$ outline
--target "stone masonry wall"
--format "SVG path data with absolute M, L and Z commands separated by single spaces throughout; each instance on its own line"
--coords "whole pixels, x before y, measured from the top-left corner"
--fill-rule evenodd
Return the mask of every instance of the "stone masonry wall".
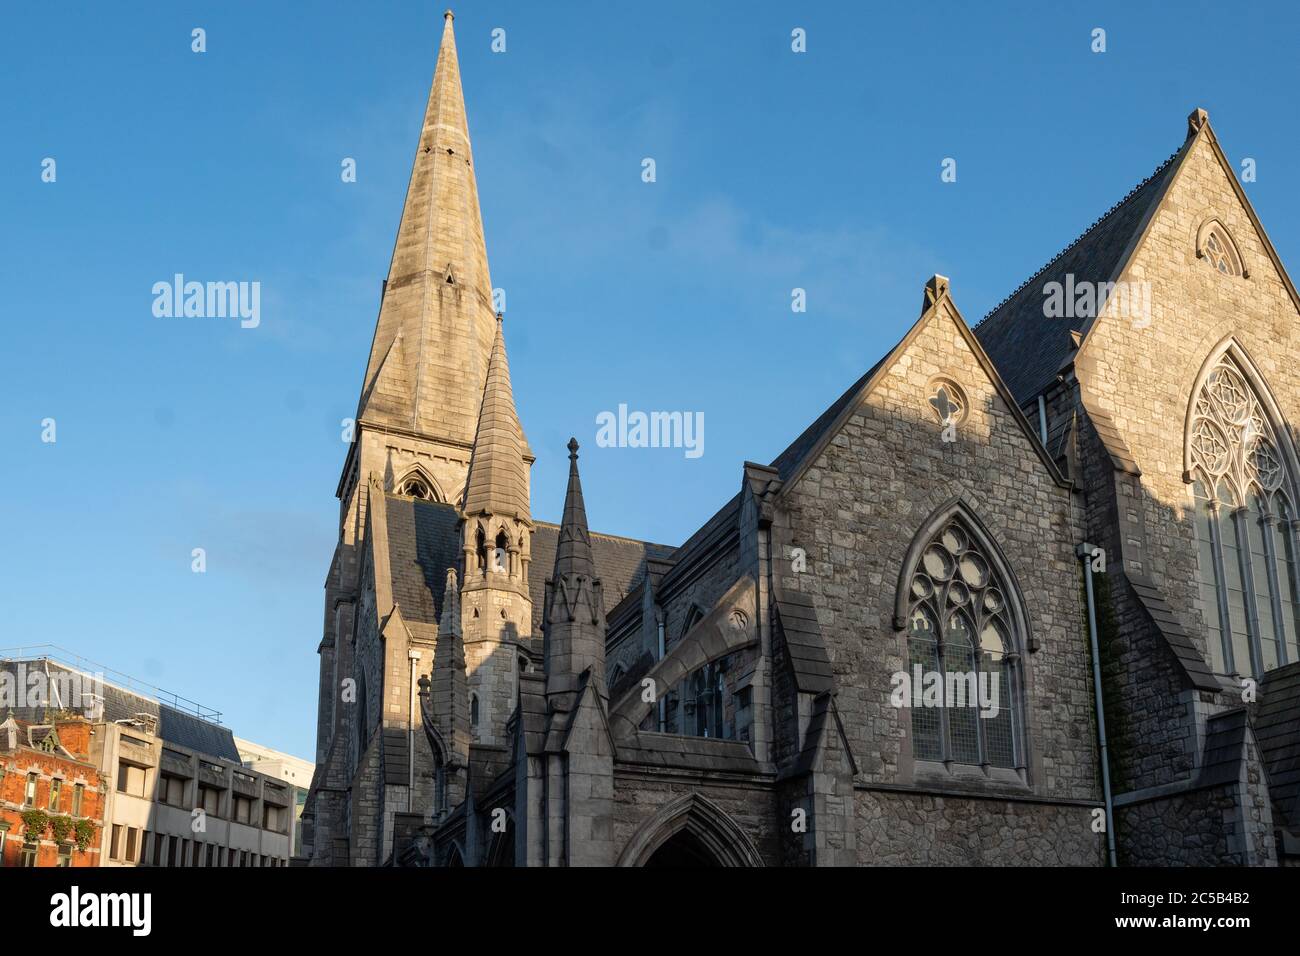
M 1191 485 L 1184 481 L 1184 421 L 1194 382 L 1213 348 L 1230 334 L 1249 352 L 1288 422 L 1300 421 L 1300 367 L 1294 360 L 1300 341 L 1296 308 L 1208 140 L 1203 137 L 1192 148 L 1121 281 L 1150 283 L 1152 310 L 1149 324 L 1127 318 L 1102 318 L 1090 334 L 1077 363 L 1088 401 L 1112 419 L 1141 469 L 1141 499 L 1130 504 L 1141 509 L 1146 531 L 1145 572 L 1154 577 L 1202 652 L 1206 653 L 1203 617 L 1197 589 L 1197 555 L 1192 517 Z M 1189 776 L 1192 757 L 1160 733 L 1160 726 L 1175 719 L 1173 706 L 1151 707 L 1150 649 L 1139 638 L 1132 639 L 1122 671 L 1131 713 L 1145 712 L 1151 719 L 1131 723 L 1118 759 L 1125 787 L 1139 788 Z M 1241 252 L 1250 277 L 1226 277 L 1196 255 L 1197 229 L 1211 216 L 1224 223 Z M 1115 610 L 1123 631 L 1141 619 L 1125 590 L 1117 588 Z M 1220 705 L 1240 705 L 1240 695 L 1223 695 Z
M 893 630 L 895 596 L 906 551 L 932 511 L 959 495 L 992 533 L 1020 584 L 1029 625 L 1042 649 L 1023 655 L 1030 768 L 1022 794 L 1071 800 L 1099 800 L 1091 678 L 1075 544 L 1080 536 L 1072 493 L 1055 482 L 954 323 L 957 319 L 938 314 L 915 335 L 908 349 L 887 368 L 876 388 L 800 480 L 782 493 L 789 516 L 789 545 L 806 549 L 809 570 L 799 575 L 783 564 L 782 587 L 812 594 L 838 685 L 837 703 L 864 783 L 910 784 L 910 712 L 890 705 L 891 674 L 906 669 L 906 633 Z M 968 395 L 969 411 L 953 443 L 944 443 L 928 405 L 931 379 L 942 374 L 956 381 Z M 1029 833 L 1063 816 L 1085 827 L 1088 813 L 1026 804 L 1009 817 Z M 1054 844 L 1069 851 L 1061 863 L 1092 863 L 1097 837 L 1090 830 Z M 858 839 L 861 862 L 872 862 L 873 839 Z M 1000 819 L 1010 811 L 990 803 L 981 812 Z

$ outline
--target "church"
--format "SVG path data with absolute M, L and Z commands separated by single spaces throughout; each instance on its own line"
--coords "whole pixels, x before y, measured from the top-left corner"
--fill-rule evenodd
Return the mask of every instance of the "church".
M 529 476 L 535 457 L 518 418 L 507 356 L 508 321 L 495 310 L 453 29 L 448 14 L 338 491 L 339 540 L 327 573 L 319 671 L 317 767 L 302 819 L 311 866 L 1300 865 L 1300 460 L 1300 299 L 1202 109 L 1194 111 L 1175 153 L 974 327 L 964 319 L 945 276 L 918 283 L 919 309 L 908 333 L 769 463 L 737 463 L 735 494 L 681 545 L 660 545 L 590 529 L 584 504 L 579 441 L 569 441 L 568 487 L 558 525 L 532 518 Z

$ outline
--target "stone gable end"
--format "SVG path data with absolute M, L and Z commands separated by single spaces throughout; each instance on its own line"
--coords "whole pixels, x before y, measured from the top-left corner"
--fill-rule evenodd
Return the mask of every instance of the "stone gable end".
M 839 688 L 837 700 L 861 779 L 880 784 L 910 783 L 910 714 L 890 705 L 891 674 L 906 667 L 906 634 L 893 628 L 895 596 L 905 556 L 918 531 L 943 504 L 958 496 L 987 527 L 1019 582 L 1030 630 L 1041 649 L 1025 655 L 1030 792 L 1059 798 L 1090 799 L 1096 795 L 1093 720 L 1079 566 L 1073 552 L 1077 523 L 1071 494 L 1043 463 L 1017 414 L 1005 403 L 945 304 L 942 313 L 919 327 L 808 469 L 783 492 L 790 515 L 788 545 L 806 549 L 807 573 L 782 569 L 781 587 L 812 594 Z M 951 443 L 942 440 L 940 423 L 928 404 L 928 386 L 937 375 L 952 379 L 965 393 L 970 408 Z

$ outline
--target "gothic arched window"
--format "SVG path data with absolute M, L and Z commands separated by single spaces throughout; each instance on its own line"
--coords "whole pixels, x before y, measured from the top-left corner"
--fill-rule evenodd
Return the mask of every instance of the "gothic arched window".
M 1272 423 L 1240 365 L 1226 351 L 1206 374 L 1194 400 L 1188 425 L 1187 454 L 1195 504 L 1199 594 L 1212 664 L 1218 673 L 1254 676 L 1300 658 L 1297 600 L 1300 590 L 1296 558 L 1295 485 Z
M 1010 582 L 998 570 L 998 559 L 961 518 L 954 515 L 941 524 L 938 531 L 925 541 L 907 579 L 908 683 L 913 755 L 915 759 L 1006 768 L 1022 767 L 1019 715 L 1019 648 L 1022 643 Z
M 416 472 L 402 479 L 399 485 L 396 494 L 422 500 L 436 500 L 428 482 Z
M 1232 277 L 1249 277 L 1249 271 L 1242 258 L 1240 251 L 1223 223 L 1218 218 L 1209 218 L 1199 227 L 1196 239 L 1196 252 L 1198 257 L 1203 258 L 1217 271 L 1224 275 Z

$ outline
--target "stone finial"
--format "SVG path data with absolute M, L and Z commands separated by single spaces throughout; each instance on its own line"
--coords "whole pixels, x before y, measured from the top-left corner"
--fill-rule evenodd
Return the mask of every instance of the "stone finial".
M 1204 109 L 1200 108 L 1196 108 L 1188 115 L 1188 137 L 1193 136 L 1209 123 L 1209 119 L 1208 112 Z
M 567 445 L 569 452 L 569 456 L 571 460 L 576 460 L 578 456 L 577 453 L 580 446 L 575 437 L 571 437 Z
M 444 19 L 449 21 L 454 20 L 454 14 L 451 9 L 447 9 L 444 13 Z
M 922 311 L 923 313 L 934 305 L 949 289 L 949 278 L 935 273 L 927 282 L 925 286 Z

